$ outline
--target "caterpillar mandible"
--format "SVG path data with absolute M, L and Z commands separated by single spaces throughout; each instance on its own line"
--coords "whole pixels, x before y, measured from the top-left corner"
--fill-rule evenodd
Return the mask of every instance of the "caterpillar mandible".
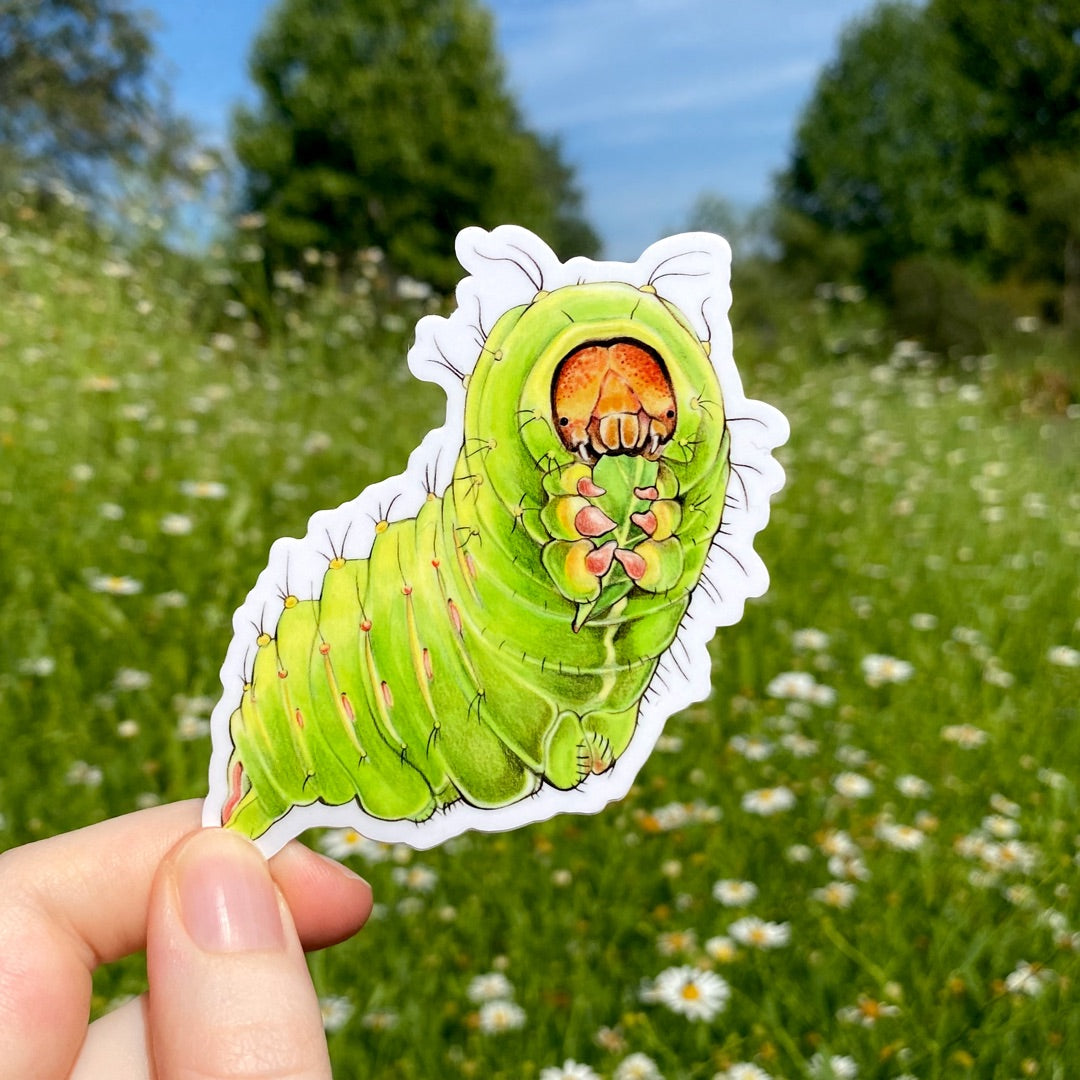
M 414 375 L 443 385 L 448 395 L 447 422 L 424 439 L 403 475 L 373 486 L 345 506 L 313 516 L 305 540 L 278 540 L 254 590 L 234 618 L 235 636 L 221 674 L 225 693 L 213 716 L 214 750 L 205 822 L 239 830 L 271 851 L 311 824 L 350 824 L 368 836 L 428 847 L 467 828 L 503 829 L 567 810 L 595 810 L 626 792 L 670 713 L 709 694 L 708 641 L 717 626 L 738 620 L 746 597 L 764 592 L 768 577 L 751 544 L 784 477 L 770 451 L 787 438 L 786 420 L 772 407 L 745 399 L 731 356 L 727 244 L 711 234 L 687 234 L 656 243 L 634 264 L 560 261 L 542 241 L 521 228 L 460 233 L 456 250 L 469 276 L 458 287 L 455 313 L 421 320 L 408 360 Z

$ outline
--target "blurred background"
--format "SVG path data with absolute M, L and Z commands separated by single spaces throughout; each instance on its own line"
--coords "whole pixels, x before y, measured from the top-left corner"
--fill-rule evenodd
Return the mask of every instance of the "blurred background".
M 734 351 L 748 396 L 776 403 L 791 420 L 786 485 L 757 544 L 774 582 L 713 644 L 713 697 L 673 718 L 626 800 L 591 819 L 563 817 L 504 836 L 465 836 L 422 856 L 339 831 L 307 837 L 371 878 L 379 906 L 359 939 L 311 958 L 340 1075 L 571 1080 L 1070 1076 L 1080 1044 L 1080 788 L 1080 0 L 768 1 L 267 0 L 0 0 L 0 746 L 0 850 L 144 806 L 205 793 L 210 723 L 233 615 L 280 535 L 303 535 L 309 516 L 396 472 L 445 410 L 443 393 L 410 377 L 404 362 L 417 318 L 452 309 L 457 230 L 513 222 L 532 228 L 561 254 L 632 260 L 655 238 L 682 229 L 718 230 L 733 243 Z M 146 988 L 139 958 L 95 976 L 96 1013 Z
M 330 3 L 241 0 L 225 5 L 8 0 L 0 11 L 0 165 L 9 185 L 59 186 L 115 225 L 144 226 L 181 250 L 261 246 L 265 271 L 296 269 L 313 278 L 304 250 L 348 260 L 367 247 L 383 250 L 392 269 L 447 292 L 457 277 L 451 242 L 460 227 L 514 220 L 540 233 L 559 251 L 630 260 L 660 235 L 684 228 L 715 228 L 732 238 L 738 258 L 779 268 L 786 283 L 816 284 L 821 275 L 862 285 L 889 307 L 899 330 L 938 348 L 976 349 L 1019 316 L 1070 326 L 1080 319 L 1080 272 L 1076 13 L 1070 5 L 937 0 L 924 6 L 844 0 L 740 6 L 699 0 L 551 2 Z

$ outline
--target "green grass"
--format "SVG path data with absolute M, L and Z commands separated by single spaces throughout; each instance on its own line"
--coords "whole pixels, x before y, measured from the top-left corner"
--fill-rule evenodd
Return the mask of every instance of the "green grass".
M 1080 669 L 1063 664 L 1080 645 L 1080 427 L 1038 390 L 1064 364 L 1042 340 L 1025 339 L 1023 350 L 946 370 L 928 358 L 888 352 L 868 305 L 792 309 L 771 340 L 736 334 L 746 392 L 779 405 L 791 419 L 787 486 L 758 545 L 774 579 L 770 593 L 714 641 L 713 698 L 676 718 L 627 799 L 593 818 L 563 817 L 504 836 L 467 835 L 427 854 L 381 849 L 349 860 L 373 882 L 379 909 L 359 938 L 311 959 L 320 993 L 345 997 L 353 1013 L 329 1039 L 340 1076 L 530 1078 L 570 1057 L 609 1077 L 629 1051 L 648 1053 L 666 1078 L 708 1078 L 737 1062 L 754 1062 L 770 1076 L 809 1076 L 814 1053 L 851 1056 L 861 1077 L 1065 1077 L 1080 1045 L 1080 887 L 1077 883 Z M 373 268 L 348 295 L 280 293 L 268 299 L 284 328 L 267 342 L 251 320 L 173 261 L 116 251 L 74 229 L 43 232 L 26 223 L 0 227 L 0 630 L 1 848 L 150 804 L 203 794 L 210 742 L 204 731 L 236 609 L 279 535 L 302 535 L 308 516 L 403 468 L 408 452 L 441 415 L 442 395 L 407 376 L 400 319 L 420 312 L 390 299 Z M 680 963 L 710 967 L 731 986 L 726 1009 L 697 1023 L 641 996 L 643 982 Z M 520 1029 L 488 1034 L 467 991 L 474 976 L 503 971 L 526 1018 Z M 788 944 L 711 958 L 704 945 L 745 914 L 788 925 Z M 809 671 L 831 705 L 787 700 L 768 693 L 777 675 Z M 145 984 L 135 960 L 97 977 L 98 1007 Z M 862 661 L 879 653 L 913 665 L 905 681 L 870 686 Z M 784 786 L 794 805 L 768 817 L 743 808 L 746 794 Z M 743 907 L 724 908 L 712 895 L 718 879 L 753 881 L 758 895 Z M 853 885 L 850 907 L 829 907 L 816 891 L 839 878 Z M 896 1007 L 869 1026 L 845 1018 L 860 1001 Z M 873 786 L 862 798 L 836 791 L 840 774 L 855 773 Z M 1022 961 L 1042 965 L 1029 994 L 1015 986 Z M 984 828 L 1016 833 L 1021 848 L 990 845 Z M 854 856 L 829 868 L 840 830 Z M 889 825 L 901 823 L 914 850 L 897 850 Z M 921 796 L 897 790 L 905 775 L 926 781 Z

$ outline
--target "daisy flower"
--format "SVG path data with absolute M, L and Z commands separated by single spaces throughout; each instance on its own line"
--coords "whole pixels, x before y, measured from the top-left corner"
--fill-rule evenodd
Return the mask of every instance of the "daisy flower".
M 737 957 L 737 949 L 735 943 L 730 937 L 721 935 L 709 938 L 704 944 L 703 948 L 707 956 L 719 963 L 730 963 Z
M 655 1061 L 645 1054 L 638 1052 L 630 1055 L 621 1062 L 613 1074 L 613 1080 L 664 1080 Z
M 1030 964 L 1026 961 L 1020 961 L 1016 968 L 1004 980 L 1006 990 L 1012 994 L 1022 994 L 1033 997 L 1038 996 L 1046 986 L 1054 980 L 1056 974 L 1048 968 Z
M 350 827 L 327 831 L 319 841 L 319 846 L 324 853 L 338 860 L 357 854 L 372 863 L 382 862 L 389 856 L 389 849 L 386 845 L 370 840 Z
M 470 1001 L 478 1003 L 509 999 L 513 994 L 513 987 L 509 979 L 502 972 L 490 972 L 476 976 L 471 980 L 467 989 L 467 995 Z
M 648 996 L 649 1000 L 659 1002 L 671 1010 L 692 1020 L 710 1021 L 726 1007 L 730 994 L 730 987 L 724 979 L 712 972 L 684 965 L 667 969 L 659 974 L 653 983 Z
M 869 797 L 874 791 L 874 783 L 867 778 L 857 773 L 846 771 L 835 776 L 833 780 L 833 786 L 837 793 L 847 798 L 859 799 Z
M 522 1028 L 525 1024 L 526 1016 L 525 1010 L 516 1004 L 508 1000 L 492 1000 L 484 1003 L 478 1012 L 478 1029 L 485 1034 L 495 1034 Z
M 755 790 L 746 793 L 741 800 L 742 810 L 762 816 L 768 816 L 788 810 L 795 805 L 795 797 L 791 789 L 783 785 Z
M 733 939 L 743 945 L 765 950 L 786 946 L 790 940 L 790 924 L 765 921 L 755 916 L 747 916 L 738 920 L 729 926 L 728 931 Z
M 712 890 L 713 898 L 726 907 L 740 907 L 748 905 L 755 900 L 758 894 L 758 888 L 754 883 L 746 881 L 723 879 L 714 883 Z
M 862 658 L 861 667 L 865 680 L 871 686 L 875 687 L 890 683 L 899 683 L 904 682 L 911 678 L 914 673 L 914 668 L 912 664 L 906 661 L 882 654 L 872 654 Z
M 333 1033 L 338 1031 L 346 1024 L 353 1014 L 354 1006 L 352 1002 L 348 997 L 336 995 L 319 997 L 319 1004 L 324 1030 L 328 1033 Z
M 824 886 L 814 890 L 811 894 L 812 898 L 830 907 L 841 909 L 846 909 L 853 903 L 856 895 L 856 886 L 846 881 L 831 881 Z
M 745 1062 L 740 1062 L 732 1065 L 715 1075 L 713 1080 L 770 1080 L 770 1075 L 753 1063 Z
M 571 1059 L 567 1059 L 562 1066 L 546 1067 L 540 1073 L 539 1080 L 600 1080 L 599 1076 L 588 1066 L 577 1062 Z

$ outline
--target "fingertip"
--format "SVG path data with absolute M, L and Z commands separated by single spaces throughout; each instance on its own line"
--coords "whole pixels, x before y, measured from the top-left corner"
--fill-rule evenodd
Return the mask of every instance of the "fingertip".
M 293 841 L 270 860 L 271 872 L 290 909 L 301 940 L 307 950 L 321 949 L 345 940 L 355 934 L 367 921 L 373 905 L 372 889 L 368 882 L 341 863 L 313 851 L 298 841 Z
M 183 924 L 194 944 L 206 952 L 228 952 L 261 949 L 284 950 L 286 943 L 286 933 L 279 907 L 279 894 L 265 858 L 255 845 L 243 838 L 220 829 L 203 829 L 185 839 L 170 855 L 168 862 Z
M 155 880 L 147 937 L 150 1030 L 156 1076 L 264 1075 L 329 1078 L 330 1073 L 318 1002 L 285 899 L 262 853 L 250 841 L 217 827 L 191 834 L 169 853 Z

